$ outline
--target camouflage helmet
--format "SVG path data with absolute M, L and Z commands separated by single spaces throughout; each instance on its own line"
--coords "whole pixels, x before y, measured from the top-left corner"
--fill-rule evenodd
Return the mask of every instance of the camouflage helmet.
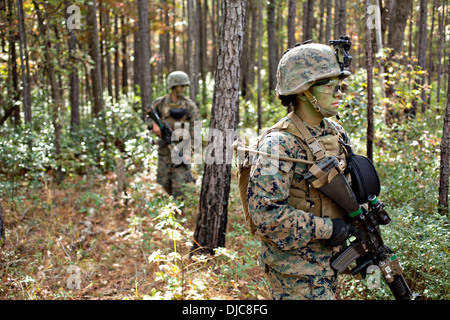
M 276 94 L 284 96 L 303 93 L 310 88 L 312 84 L 318 80 L 340 76 L 344 78 L 348 77 L 351 73 L 347 70 L 341 70 L 334 49 L 328 45 L 310 43 L 297 46 L 291 49 L 287 50 L 280 60 L 277 71 L 277 77 Z
M 184 85 L 190 85 L 190 81 L 188 76 L 185 72 L 181 71 L 175 71 L 171 73 L 170 73 L 167 79 L 167 85 L 168 89 L 171 89 L 172 87 Z

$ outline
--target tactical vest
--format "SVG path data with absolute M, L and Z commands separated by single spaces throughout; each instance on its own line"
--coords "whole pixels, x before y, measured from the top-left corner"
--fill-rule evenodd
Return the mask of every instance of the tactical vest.
M 347 164 L 347 158 L 346 149 L 339 144 L 339 139 L 344 139 L 339 134 L 336 128 L 332 128 L 333 134 L 324 136 L 313 136 L 300 118 L 295 113 L 291 112 L 288 116 L 292 123 L 285 121 L 281 121 L 270 128 L 261 135 L 258 140 L 256 149 L 258 149 L 260 141 L 268 134 L 275 131 L 285 131 L 290 133 L 295 136 L 307 154 L 308 170 L 312 171 L 317 178 L 319 183 L 326 183 L 327 176 L 322 176 L 320 171 L 314 170 L 314 164 L 328 156 L 334 156 L 340 164 L 336 170 L 345 171 Z M 289 205 L 296 209 L 312 213 L 316 216 L 320 217 L 339 218 L 347 221 L 347 215 L 341 207 L 317 189 L 321 186 L 319 185 L 314 186 L 309 184 L 303 179 L 298 182 L 292 183 L 289 192 Z M 246 220 L 250 227 L 251 234 L 255 234 L 257 230 L 252 220 L 248 210 L 247 195 L 248 184 L 251 167 L 247 161 L 238 165 L 238 181 L 241 200 Z M 348 173 L 345 177 L 350 184 L 350 176 Z M 291 170 L 295 170 L 294 166 Z
M 337 160 L 339 164 L 339 171 L 344 172 L 347 166 L 347 158 L 346 149 L 338 142 L 342 138 L 334 127 L 333 134 L 319 137 L 312 135 L 302 120 L 294 113 L 290 113 L 288 116 L 294 123 L 282 122 L 277 125 L 285 128 L 284 130 L 294 135 L 307 153 L 307 160 L 317 162 L 328 156 L 334 156 Z M 341 207 L 337 203 L 326 196 L 313 185 L 308 185 L 304 179 L 299 182 L 291 184 L 289 192 L 289 205 L 295 208 L 307 212 L 311 212 L 316 216 L 333 218 L 347 219 L 347 215 Z M 321 180 L 320 172 L 314 172 L 317 178 Z M 346 175 L 346 179 L 350 184 L 350 175 Z M 313 166 L 308 164 L 308 168 L 311 172 Z
M 186 127 L 186 123 L 188 123 L 187 119 L 187 111 L 183 104 L 174 103 L 169 101 L 170 99 L 170 95 L 166 95 L 162 100 L 162 103 L 160 107 L 162 120 L 164 121 L 174 130 Z

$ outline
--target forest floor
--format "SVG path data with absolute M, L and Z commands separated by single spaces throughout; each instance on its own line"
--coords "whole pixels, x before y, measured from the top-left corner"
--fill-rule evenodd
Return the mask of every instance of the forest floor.
M 34 299 L 43 300 L 66 299 L 268 299 L 269 294 L 261 272 L 256 264 L 257 241 L 249 239 L 243 242 L 246 232 L 239 228 L 245 223 L 240 215 L 239 201 L 231 201 L 229 224 L 230 233 L 227 248 L 215 257 L 192 257 L 188 254 L 195 228 L 196 204 L 183 205 L 182 209 L 171 201 L 155 182 L 154 174 L 142 175 L 129 182 L 128 197 L 126 202 L 117 200 L 115 174 L 104 176 L 81 176 L 67 177 L 60 186 L 50 182 L 44 175 L 38 186 L 30 187 L 28 182 L 19 183 L 11 193 L 11 198 L 2 200 L 6 237 L 0 251 L 0 299 Z M 178 228 L 169 229 L 161 227 L 162 218 L 158 207 L 172 208 L 170 215 Z M 182 234 L 179 239 L 169 236 L 174 233 Z M 248 258 L 248 249 L 253 253 Z M 243 250 L 244 246 L 252 248 Z

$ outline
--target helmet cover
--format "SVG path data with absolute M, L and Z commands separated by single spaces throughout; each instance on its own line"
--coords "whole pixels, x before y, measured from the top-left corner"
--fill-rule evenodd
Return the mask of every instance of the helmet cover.
M 185 72 L 181 71 L 175 71 L 170 73 L 167 79 L 167 85 L 168 89 L 170 89 L 176 86 L 187 85 L 189 86 L 190 85 L 190 81 L 188 76 Z
M 340 66 L 333 48 L 327 45 L 311 43 L 300 45 L 286 51 L 280 60 L 277 71 L 277 83 L 276 90 L 277 94 L 285 96 L 302 93 L 307 90 L 317 81 L 322 79 L 331 78 L 339 76 L 346 79 L 351 73 L 347 70 L 341 70 Z

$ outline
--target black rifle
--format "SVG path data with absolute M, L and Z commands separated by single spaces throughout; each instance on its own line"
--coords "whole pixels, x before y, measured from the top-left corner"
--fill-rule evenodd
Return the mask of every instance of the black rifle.
M 363 235 L 351 242 L 349 246 L 345 248 L 331 259 L 331 267 L 341 273 L 348 268 L 350 264 L 356 261 L 356 266 L 350 270 L 352 275 L 360 274 L 365 279 L 368 267 L 374 265 L 380 268 L 389 287 L 396 300 L 409 300 L 413 297 L 411 291 L 403 276 L 403 270 L 396 255 L 389 247 L 385 245 L 381 236 L 380 225 L 387 225 L 391 220 L 389 216 L 384 209 L 384 204 L 377 199 L 376 195 L 372 194 L 368 196 L 368 210 L 359 204 L 353 191 L 342 173 L 338 172 L 331 181 L 322 185 L 318 184 L 320 191 L 337 203 L 343 208 L 352 220 L 352 225 L 362 231 Z M 334 157 L 327 157 L 316 164 L 325 175 L 329 173 L 339 165 Z M 304 176 L 307 183 L 315 185 L 318 179 L 313 173 L 309 172 Z
M 180 151 L 172 140 L 172 135 L 173 131 L 171 127 L 166 123 L 161 120 L 157 113 L 153 108 L 149 107 L 147 113 L 153 121 L 157 124 L 161 131 L 161 138 L 163 143 L 167 144 L 172 153 L 174 153 L 179 156 L 181 160 L 180 164 L 176 165 L 176 167 L 183 166 L 187 168 L 188 177 L 189 181 L 187 182 L 196 182 L 191 172 L 191 166 L 190 164 L 183 155 L 181 149 Z
M 385 245 L 381 236 L 380 225 L 388 225 L 391 220 L 384 208 L 384 204 L 378 200 L 375 195 L 370 195 L 368 201 L 369 211 L 362 207 L 356 212 L 352 213 L 352 225 L 365 233 L 363 237 L 355 240 L 346 248 L 332 259 L 331 266 L 336 270 L 340 272 L 345 271 L 353 261 L 356 261 L 356 266 L 350 270 L 352 275 L 360 274 L 364 279 L 367 274 L 367 268 L 372 265 L 378 266 L 381 270 L 388 285 L 396 300 L 410 300 L 413 296 L 411 291 L 403 276 L 403 269 L 395 252 Z

